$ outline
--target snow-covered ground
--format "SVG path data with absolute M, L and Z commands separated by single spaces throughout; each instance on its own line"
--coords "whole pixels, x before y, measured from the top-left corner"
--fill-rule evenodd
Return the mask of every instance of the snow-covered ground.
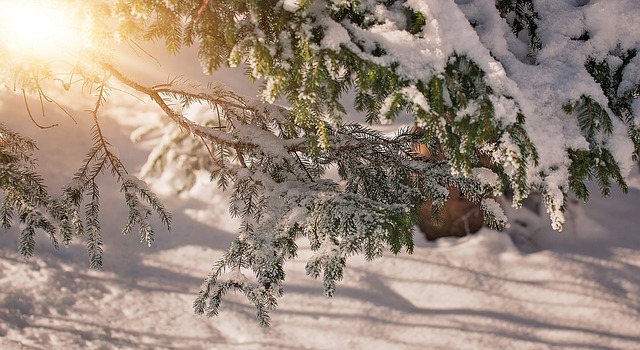
M 592 202 L 572 205 L 567 226 L 563 233 L 551 232 L 548 221 L 532 232 L 530 219 L 527 238 L 485 229 L 468 238 L 427 243 L 416 233 L 417 248 L 413 254 L 388 255 L 371 263 L 359 258 L 349 260 L 345 278 L 332 299 L 322 296 L 322 285 L 304 274 L 304 265 L 311 252 L 301 239 L 299 257 L 287 264 L 286 293 L 272 317 L 272 328 L 262 329 L 255 320 L 254 310 L 242 296 L 229 296 L 219 317 L 209 319 L 193 314 L 192 303 L 210 267 L 232 241 L 238 223 L 226 213 L 226 195 L 205 182 L 186 195 L 178 196 L 158 187 L 174 216 L 173 231 L 165 232 L 158 224 L 155 244 L 150 248 L 138 242 L 137 235 L 123 236 L 119 233 L 125 222 L 126 210 L 116 184 L 106 175 L 102 180 L 102 225 L 106 243 L 104 270 L 89 270 L 85 249 L 80 239 L 71 247 L 53 250 L 44 234 L 38 239 L 36 256 L 26 261 L 17 252 L 17 229 L 1 233 L 0 246 L 0 349 L 499 349 L 638 349 L 640 345 L 640 176 L 636 169 L 629 178 L 632 187 L 626 196 L 614 191 L 612 198 L 600 199 L 594 187 Z M 28 121 L 19 96 L 6 97 L 0 106 L 2 121 L 39 140 L 42 171 L 53 190 L 61 187 L 75 171 L 89 142 L 86 121 L 76 127 L 67 117 L 56 115 L 62 126 L 41 131 Z M 120 126 L 109 119 L 103 122 L 129 170 L 138 171 L 148 153 L 149 144 L 132 144 L 129 139 L 130 126 Z M 133 99 L 110 111 L 122 121 L 135 117 L 138 100 Z

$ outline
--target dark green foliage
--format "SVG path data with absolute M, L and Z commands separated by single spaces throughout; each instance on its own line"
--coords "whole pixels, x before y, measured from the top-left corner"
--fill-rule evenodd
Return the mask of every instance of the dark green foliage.
M 609 150 L 601 147 L 595 147 L 589 151 L 581 150 L 573 150 L 569 153 L 572 163 L 570 169 L 570 173 L 569 182 L 572 190 L 579 199 L 588 200 L 589 196 L 589 192 L 585 182 L 595 178 L 600 188 L 603 195 L 609 196 L 611 187 L 611 179 L 615 180 L 619 187 L 625 192 L 629 189 L 624 179 L 620 174 L 620 168 Z
M 533 0 L 496 0 L 496 7 L 504 18 L 505 18 L 516 36 L 520 36 L 521 32 L 524 31 L 529 40 L 529 57 L 534 63 L 537 52 L 542 48 L 542 42 L 537 34 L 538 26 L 537 21 L 540 19 L 535 9 Z
M 640 82 L 635 82 L 635 85 L 629 85 L 625 90 L 621 91 L 621 86 L 625 69 L 633 59 L 637 59 L 637 49 L 633 49 L 625 51 L 619 50 L 610 53 L 610 57 L 616 58 L 620 60 L 620 64 L 612 67 L 606 59 L 598 60 L 590 57 L 584 65 L 587 70 L 600 85 L 604 93 L 608 100 L 608 106 L 616 117 L 626 124 L 629 129 L 629 134 L 634 143 L 635 147 L 634 158 L 637 160 L 640 155 L 640 127 L 635 124 L 631 107 L 632 102 L 640 96 Z
M 595 179 L 604 195 L 609 195 L 612 179 L 625 193 L 628 188 L 618 164 L 604 142 L 607 136 L 611 135 L 614 127 L 612 118 L 616 118 L 626 125 L 631 139 L 635 147 L 634 159 L 638 160 L 639 150 L 638 126 L 634 122 L 631 106 L 632 101 L 640 95 L 640 83 L 623 91 L 620 90 L 624 70 L 631 61 L 637 56 L 636 49 L 623 52 L 619 50 L 610 53 L 610 57 L 614 57 L 620 59 L 620 64 L 613 66 L 609 64 L 607 59 L 599 60 L 590 57 L 585 64 L 587 71 L 601 87 L 608 100 L 608 110 L 589 97 L 583 95 L 579 101 L 564 105 L 565 113 L 576 116 L 580 128 L 590 146 L 589 150 L 571 150 L 569 154 L 572 162 L 570 169 L 569 183 L 573 192 L 581 199 L 587 200 L 590 195 L 584 181 Z
M 243 292 L 257 307 L 257 318 L 266 325 L 268 313 L 274 305 L 270 302 L 281 295 L 284 276 L 283 264 L 297 254 L 296 238 L 306 235 L 315 254 L 308 262 L 305 270 L 312 277 L 322 277 L 325 295 L 333 295 L 349 257 L 361 254 L 370 259 L 379 258 L 387 247 L 394 253 L 413 250 L 413 229 L 420 206 L 425 199 L 442 196 L 442 189 L 451 186 L 460 187 L 469 198 L 478 201 L 492 190 L 466 177 L 451 177 L 447 163 L 432 164 L 416 161 L 410 149 L 424 137 L 407 128 L 392 138 L 358 124 L 346 123 L 336 129 L 325 125 L 331 146 L 316 153 L 308 150 L 289 154 L 289 160 L 275 158 L 263 153 L 263 147 L 244 147 L 243 158 L 247 167 L 228 174 L 233 183 L 231 214 L 242 218 L 239 237 L 216 266 L 206 281 L 199 297 L 194 305 L 196 312 L 211 315 L 217 315 L 221 297 L 231 288 Z M 342 189 L 331 182 L 317 177 L 322 174 L 321 168 L 334 163 L 344 183 Z M 251 270 L 255 280 L 244 277 Z M 229 276 L 236 276 L 242 283 L 234 280 Z
M 92 181 L 86 191 L 86 195 L 90 197 L 90 201 L 85 206 L 86 224 L 88 233 L 87 244 L 87 248 L 91 267 L 96 269 L 102 267 L 102 256 L 103 252 L 99 216 L 99 189 L 96 183 Z
M 407 18 L 407 31 L 413 34 L 417 34 L 421 32 L 423 28 L 426 23 L 426 19 L 423 13 L 414 11 L 409 8 L 405 8 L 405 14 Z
M 135 225 L 139 226 L 140 241 L 150 245 L 153 240 L 154 231 L 148 220 L 153 211 L 157 213 L 166 227 L 170 228 L 171 216 L 160 201 L 147 187 L 143 182 L 129 175 L 121 161 L 113 151 L 112 146 L 103 136 L 97 119 L 97 109 L 93 111 L 95 123 L 93 130 L 94 145 L 88 153 L 82 166 L 75 174 L 70 184 L 63 188 L 63 203 L 70 217 L 64 221 L 73 228 L 74 233 L 81 236 L 87 233 L 87 247 L 91 268 L 101 268 L 103 260 L 102 235 L 99 218 L 100 206 L 99 186 L 97 182 L 98 177 L 107 170 L 120 183 L 125 202 L 129 210 L 127 222 L 122 232 L 127 235 Z M 84 221 L 82 220 L 83 212 L 80 204 L 88 197 L 88 201 L 84 208 Z
M 626 192 L 628 188 L 620 170 L 619 166 L 603 141 L 608 136 L 612 134 L 614 128 L 612 118 L 617 118 L 627 126 L 630 138 L 634 141 L 634 159 L 638 159 L 639 151 L 638 126 L 634 124 L 631 106 L 632 101 L 640 95 L 640 84 L 620 92 L 624 68 L 637 56 L 636 50 L 630 50 L 626 52 L 611 52 L 611 57 L 619 58 L 621 63 L 613 67 L 605 60 L 588 59 L 584 66 L 601 87 L 608 100 L 609 111 L 588 96 L 582 96 L 580 100 L 564 106 L 565 112 L 576 116 L 580 128 L 590 146 L 590 150 L 571 150 L 569 154 L 572 161 L 569 180 L 572 190 L 580 199 L 587 200 L 589 196 L 585 181 L 595 179 L 604 195 L 609 195 L 611 186 L 611 180 L 614 180 L 621 189 Z
M 477 203 L 497 190 L 466 176 L 476 167 L 491 167 L 505 183 L 514 179 L 522 183 L 517 188 L 521 199 L 528 192 L 525 167 L 536 160 L 536 151 L 525 133 L 523 115 L 513 116 L 513 122 L 496 119 L 492 98 L 511 99 L 507 96 L 496 96 L 485 81 L 484 72 L 464 55 L 452 55 L 445 71 L 425 81 L 403 77 L 397 73 L 398 63 L 380 64 L 368 57 L 383 58 L 389 54 L 380 45 L 355 39 L 347 46 L 326 47 L 327 31 L 326 19 L 355 26 L 345 34 L 379 24 L 370 5 L 353 0 L 319 7 L 312 1 L 300 3 L 296 13 L 290 12 L 270 1 L 236 1 L 222 2 L 211 0 L 203 12 L 199 3 L 171 1 L 166 5 L 140 5 L 150 18 L 164 18 L 167 26 L 160 28 L 154 22 L 149 29 L 149 38 L 166 40 L 170 49 L 199 42 L 200 58 L 206 69 L 213 70 L 226 63 L 237 64 L 248 63 L 247 73 L 251 79 L 263 79 L 263 96 L 268 102 L 284 97 L 292 107 L 281 117 L 259 111 L 230 96 L 218 97 L 222 90 L 205 95 L 192 94 L 177 87 L 156 92 L 169 96 L 185 105 L 198 100 L 210 104 L 221 120 L 215 123 L 219 129 L 201 134 L 189 131 L 203 140 L 215 165 L 212 175 L 220 187 L 232 190 L 230 212 L 242 219 L 239 237 L 213 270 L 194 306 L 198 313 L 217 314 L 222 296 L 230 289 L 240 290 L 256 306 L 260 322 L 266 325 L 268 313 L 282 292 L 284 262 L 297 254 L 297 237 L 307 236 L 316 255 L 307 263 L 307 274 L 323 278 L 326 295 L 332 295 L 350 256 L 362 254 L 369 259 L 377 258 L 388 248 L 395 253 L 413 250 L 412 232 L 421 203 L 432 198 L 436 211 L 444 205 L 449 187 L 460 188 L 467 198 Z M 367 121 L 394 120 L 401 112 L 410 112 L 423 127 L 423 131 L 403 130 L 395 137 L 386 136 L 360 125 L 341 122 L 345 112 L 341 99 L 350 89 L 355 91 L 355 108 L 366 114 Z M 482 160 L 489 146 L 507 151 L 507 143 L 514 145 L 521 156 L 514 159 L 514 174 L 507 174 L 498 166 Z M 387 1 L 380 4 L 401 9 L 406 17 L 405 31 L 419 36 L 428 18 L 397 1 Z M 169 32 L 175 35 L 173 18 L 163 17 L 164 6 L 182 14 L 185 21 L 183 42 L 170 44 Z M 425 161 L 414 157 L 412 147 L 421 142 L 432 143 L 432 152 L 441 158 Z M 343 182 L 340 186 L 323 178 L 324 169 L 335 165 Z M 259 140 L 272 138 L 276 134 L 284 149 L 272 154 L 273 143 L 263 145 Z M 428 108 L 417 102 L 414 89 L 428 102 Z M 244 108 L 230 107 L 224 99 L 233 99 Z M 494 226 L 502 225 L 488 212 L 487 221 Z M 250 271 L 256 280 L 241 277 Z M 240 136 L 252 129 L 252 138 Z M 451 166 L 461 174 L 452 177 Z
M 122 188 L 129 211 L 129 217 L 124 232 L 129 232 L 133 226 L 138 225 L 141 239 L 150 245 L 153 238 L 153 230 L 148 221 L 151 211 L 156 211 L 165 225 L 169 227 L 171 217 L 157 197 L 140 181 L 129 175 L 121 161 L 104 135 L 100 126 L 98 111 L 106 101 L 110 87 L 105 76 L 87 71 L 79 71 L 85 88 L 96 93 L 95 107 L 90 113 L 94 122 L 91 132 L 93 143 L 82 165 L 74 175 L 71 182 L 63 188 L 62 198 L 58 200 L 50 197 L 41 177 L 34 170 L 36 163 L 32 153 L 36 148 L 35 142 L 7 129 L 4 125 L 0 123 L 0 185 L 4 192 L 4 200 L 0 209 L 0 219 L 4 228 L 8 230 L 14 223 L 14 217 L 17 213 L 18 222 L 24 225 L 19 242 L 19 252 L 26 257 L 32 256 L 35 246 L 35 236 L 37 228 L 48 234 L 54 247 L 58 247 L 60 242 L 66 245 L 70 244 L 74 235 L 86 237 L 90 267 L 99 269 L 102 265 L 103 243 L 99 216 L 100 208 L 100 188 L 97 181 L 98 176 L 107 171 L 122 184 Z M 25 75 L 24 85 L 38 87 L 39 81 L 29 81 L 29 75 Z M 31 79 L 35 79 L 38 74 L 31 74 Z M 143 202 L 149 204 L 149 209 Z
M 19 241 L 19 252 L 26 257 L 32 256 L 35 248 L 35 237 L 36 229 L 43 230 L 49 237 L 53 245 L 57 247 L 61 238 L 65 244 L 68 240 L 68 228 L 64 226 L 57 227 L 55 223 L 66 220 L 66 214 L 60 206 L 58 202 L 51 198 L 41 176 L 33 170 L 36 162 L 32 154 L 36 147 L 35 142 L 8 129 L 4 124 L 0 123 L 0 187 L 3 191 L 3 200 L 0 209 L 0 218 L 2 226 L 5 230 L 10 228 L 17 222 L 23 225 Z
M 333 295 L 350 257 L 359 253 L 372 260 L 388 250 L 395 254 L 414 249 L 412 234 L 422 203 L 430 200 L 434 217 L 445 206 L 450 188 L 459 189 L 462 196 L 482 206 L 489 227 L 505 225 L 493 197 L 507 186 L 513 188 L 515 206 L 533 190 L 541 192 L 555 228 L 561 228 L 569 190 L 585 200 L 589 195 L 585 182 L 595 178 L 606 195 L 613 181 L 626 190 L 618 159 L 625 155 L 613 154 L 611 141 L 626 127 L 637 158 L 640 154 L 640 132 L 631 107 L 640 94 L 640 82 L 626 80 L 625 72 L 637 59 L 636 49 L 618 49 L 588 58 L 581 73 L 603 94 L 590 97 L 593 89 L 572 101 L 548 101 L 554 110 L 544 117 L 557 122 L 555 112 L 580 129 L 583 136 L 570 139 L 577 149 L 557 149 L 552 164 L 543 163 L 529 133 L 534 128 L 525 118 L 537 118 L 520 85 L 528 83 L 509 79 L 513 65 L 485 72 L 504 63 L 492 45 L 484 42 L 482 16 L 455 24 L 477 32 L 481 47 L 437 46 L 437 41 L 448 36 L 425 38 L 433 24 L 424 3 L 399 0 L 300 1 L 296 4 L 273 0 L 120 0 L 94 8 L 93 18 L 100 24 L 102 38 L 122 40 L 137 48 L 136 40 L 163 41 L 170 54 L 197 44 L 200 62 L 209 73 L 224 65 L 243 66 L 249 79 L 261 83 L 262 101 L 243 98 L 220 86 L 203 87 L 177 79 L 149 88 L 120 73 L 114 57 L 99 51 L 92 65 L 78 65 L 72 73 L 80 76 L 86 91 L 96 94 L 92 131 L 93 145 L 59 202 L 49 198 L 40 178 L 32 170 L 32 142 L 18 139 L 1 146 L 2 184 L 6 196 L 0 214 L 3 227 L 12 226 L 15 214 L 26 226 L 18 247 L 25 256 L 32 254 L 35 228 L 44 229 L 56 246 L 59 240 L 67 244 L 73 235 L 86 235 L 91 267 L 102 265 L 102 234 L 99 221 L 100 195 L 97 177 L 108 171 L 119 183 L 130 214 L 123 230 L 126 235 L 137 226 L 141 241 L 151 243 L 154 233 L 148 221 L 154 210 L 168 227 L 170 216 L 144 183 L 130 176 L 100 128 L 99 110 L 107 100 L 113 79 L 148 97 L 167 115 L 166 123 L 156 126 L 166 134 L 145 168 L 144 176 L 157 176 L 179 158 L 189 174 L 179 191 L 188 190 L 195 182 L 194 171 L 207 170 L 220 187 L 230 191 L 230 213 L 241 220 L 238 236 L 207 278 L 193 307 L 198 314 L 217 315 L 223 297 L 230 291 L 241 291 L 256 308 L 258 320 L 264 327 L 283 292 L 284 264 L 297 255 L 299 239 L 306 238 L 314 254 L 305 267 L 309 275 L 323 280 L 325 294 Z M 544 49 L 538 26 L 540 22 L 536 1 L 496 0 L 495 8 L 514 34 L 529 47 L 527 57 L 516 57 L 517 64 L 533 69 L 545 63 L 539 53 Z M 355 109 L 364 114 L 368 123 L 394 120 L 404 113 L 410 114 L 417 125 L 390 136 L 362 125 L 344 122 L 343 98 L 353 91 Z M 417 44 L 417 60 L 405 60 L 389 42 L 395 37 Z M 181 109 L 199 103 L 210 107 L 211 117 L 198 124 L 182 114 Z M 37 91 L 39 83 L 19 67 L 14 80 L 21 89 Z M 589 44 L 590 36 L 588 32 L 569 41 L 572 45 Z M 327 169 L 337 170 L 339 180 L 325 175 Z M 375 33 L 385 27 L 394 33 L 388 37 Z M 425 154 L 415 153 L 418 144 L 424 144 Z M 286 99 L 286 109 L 272 102 Z M 447 51 L 439 60 L 429 56 Z M 116 24 L 102 19 L 114 15 Z M 2 137 L 19 137 L 2 132 Z

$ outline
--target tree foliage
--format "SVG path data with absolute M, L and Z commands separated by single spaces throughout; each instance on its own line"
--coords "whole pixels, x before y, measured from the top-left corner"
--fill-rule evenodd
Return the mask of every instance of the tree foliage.
M 71 72 L 95 98 L 92 136 L 94 144 L 60 200 L 51 198 L 33 168 L 33 142 L 1 127 L 1 184 L 6 194 L 0 213 L 4 228 L 12 226 L 14 212 L 24 224 L 19 250 L 26 256 L 32 255 L 34 229 L 39 228 L 49 234 L 53 243 L 86 233 L 91 266 L 100 267 L 102 256 L 97 175 L 108 170 L 119 183 L 130 215 L 123 234 L 138 226 L 141 241 L 151 243 L 154 233 L 147 219 L 155 211 L 168 227 L 171 217 L 143 182 L 129 174 L 100 128 L 99 112 L 115 82 L 151 99 L 167 117 L 162 127 L 166 134 L 149 158 L 142 175 L 152 178 L 177 162 L 194 170 L 208 170 L 219 187 L 231 191 L 230 213 L 242 220 L 237 239 L 216 263 L 193 307 L 198 314 L 217 315 L 224 295 L 231 290 L 241 291 L 256 308 L 258 320 L 265 326 L 283 291 L 284 263 L 297 255 L 297 239 L 305 236 L 315 254 L 307 261 L 306 273 L 324 282 L 325 295 L 333 295 L 350 256 L 361 254 L 372 260 L 389 248 L 393 253 L 413 250 L 412 231 L 422 203 L 432 200 L 434 214 L 441 210 L 452 186 L 469 199 L 481 204 L 490 227 L 502 227 L 506 219 L 492 197 L 508 186 L 513 189 L 516 206 L 532 191 L 541 192 L 555 228 L 561 229 L 569 192 L 586 201 L 589 195 L 585 182 L 595 178 L 606 195 L 614 182 L 626 191 L 625 175 L 639 155 L 640 31 L 628 24 L 640 10 L 632 0 L 613 2 L 566 1 L 340 0 L 118 0 L 87 2 L 65 1 L 77 7 L 77 16 L 90 20 L 92 45 L 82 49 Z M 138 48 L 146 41 L 162 41 L 171 54 L 196 45 L 200 62 L 209 74 L 224 65 L 245 67 L 248 78 L 261 84 L 261 99 L 248 98 L 219 85 L 203 86 L 179 79 L 149 87 L 122 73 L 112 48 L 121 41 Z M 5 77 L 22 91 L 46 98 L 40 82 L 57 80 L 47 63 L 4 61 Z M 347 120 L 343 99 L 349 93 L 354 94 L 354 108 L 365 115 L 368 123 L 392 122 L 404 113 L 412 116 L 419 128 L 402 127 L 393 136 Z M 194 119 L 181 111 L 193 104 L 204 104 L 212 111 L 207 118 Z M 595 18 L 594 13 L 622 16 L 618 28 Z M 412 151 L 417 143 L 424 143 L 433 157 L 424 160 Z M 330 167 L 338 170 L 339 181 L 325 174 Z

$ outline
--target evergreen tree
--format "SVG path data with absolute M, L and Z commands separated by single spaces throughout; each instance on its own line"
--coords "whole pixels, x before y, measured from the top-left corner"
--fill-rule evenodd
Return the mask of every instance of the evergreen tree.
M 73 4 L 77 16 L 89 21 L 92 44 L 83 49 L 70 72 L 97 97 L 92 112 L 94 145 L 60 200 L 51 199 L 34 168 L 31 152 L 35 144 L 1 126 L 1 179 L 5 197 L 0 214 L 4 228 L 11 226 L 14 211 L 25 224 L 19 250 L 26 256 L 32 254 L 34 229 L 42 228 L 55 244 L 87 232 L 91 266 L 101 266 L 98 174 L 108 169 L 120 183 L 129 214 L 125 234 L 137 224 L 142 241 L 151 242 L 154 234 L 147 217 L 155 210 L 168 226 L 171 217 L 142 181 L 129 175 L 100 128 L 99 112 L 115 80 L 152 100 L 167 117 L 164 126 L 173 126 L 150 156 L 143 175 L 151 178 L 182 158 L 191 168 L 209 170 L 218 186 L 231 192 L 230 213 L 243 220 L 236 240 L 214 266 L 193 306 L 198 314 L 217 315 L 224 294 L 231 290 L 242 292 L 257 309 L 257 319 L 265 326 L 283 291 L 284 263 L 297 254 L 297 238 L 306 237 L 315 253 L 307 262 L 306 273 L 324 281 L 325 294 L 332 295 L 351 255 L 362 254 L 369 260 L 380 256 L 388 248 L 394 253 L 413 250 L 412 231 L 422 203 L 431 200 L 434 217 L 444 207 L 450 188 L 457 188 L 464 197 L 481 204 L 487 224 L 501 228 L 507 220 L 492 196 L 512 187 L 516 207 L 532 191 L 540 191 L 554 227 L 561 230 L 569 192 L 586 201 L 590 195 L 584 182 L 595 179 L 606 196 L 613 182 L 626 191 L 625 177 L 640 154 L 640 27 L 635 24 L 640 8 L 636 1 L 392 0 L 146 0 L 60 1 Z M 141 42 L 162 40 L 170 54 L 197 45 L 201 66 L 210 73 L 224 65 L 245 66 L 247 77 L 262 84 L 261 99 L 246 98 L 221 86 L 203 86 L 180 80 L 149 87 L 124 74 L 111 48 L 120 41 L 138 48 Z M 48 101 L 41 87 L 42 82 L 59 80 L 46 62 L 28 63 L 8 59 L 1 62 L 6 82 Z M 355 106 L 371 124 L 394 121 L 402 112 L 411 115 L 420 128 L 401 128 L 391 137 L 369 126 L 347 121 L 342 99 L 349 90 L 355 94 Z M 211 110 L 210 119 L 194 121 L 180 111 L 193 103 L 206 104 Z M 425 159 L 412 152 L 417 143 L 424 143 L 432 157 Z M 340 182 L 325 176 L 326 169 L 337 167 Z M 274 103 L 284 98 L 286 107 Z M 7 56 L 0 46 L 0 58 Z

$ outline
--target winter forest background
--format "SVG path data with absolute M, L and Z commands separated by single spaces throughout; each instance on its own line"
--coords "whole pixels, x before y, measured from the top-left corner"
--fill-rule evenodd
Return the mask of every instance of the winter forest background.
M 417 229 L 409 229 L 415 244 L 412 253 L 392 254 L 393 245 L 386 245 L 380 257 L 370 261 L 362 253 L 350 257 L 332 297 L 326 298 L 327 280 L 309 278 L 308 264 L 319 252 L 305 236 L 296 238 L 297 254 L 284 265 L 283 293 L 266 329 L 256 321 L 256 309 L 241 292 L 227 294 L 216 317 L 209 318 L 193 313 L 193 304 L 213 263 L 226 253 L 246 223 L 228 212 L 233 193 L 211 183 L 207 157 L 188 157 L 208 153 L 195 142 L 181 141 L 184 135 L 153 102 L 122 84 L 114 86 L 100 112 L 101 126 L 115 153 L 131 174 L 143 177 L 172 215 L 171 231 L 164 230 L 161 218 L 152 215 L 150 222 L 156 229 L 150 246 L 137 232 L 121 235 L 132 213 L 124 203 L 120 184 L 107 172 L 96 177 L 100 190 L 100 227 L 102 243 L 102 269 L 92 269 L 86 250 L 90 235 L 75 237 L 71 244 L 54 249 L 47 234 L 35 234 L 35 254 L 27 260 L 20 254 L 24 225 L 13 225 L 0 238 L 0 349 L 22 349 L 477 349 L 501 347 L 523 349 L 636 349 L 640 343 L 640 175 L 625 128 L 639 128 L 639 106 L 640 60 L 620 54 L 627 48 L 638 47 L 640 6 L 630 1 L 528 1 L 540 10 L 538 36 L 509 36 L 503 17 L 487 9 L 494 1 L 441 1 L 390 1 L 432 14 L 443 28 L 418 27 L 426 35 L 445 32 L 470 19 L 482 45 L 492 49 L 492 55 L 469 43 L 441 49 L 463 50 L 495 75 L 488 77 L 495 118 L 515 125 L 514 108 L 539 114 L 527 127 L 539 152 L 541 172 L 526 181 L 562 188 L 565 147 L 581 150 L 610 150 L 608 158 L 592 164 L 616 182 L 615 166 L 629 187 L 626 195 L 613 184 L 609 198 L 600 195 L 603 183 L 598 175 L 576 191 L 587 190 L 591 198 L 585 203 L 568 192 L 564 214 L 557 208 L 538 213 L 501 203 L 510 224 L 502 230 L 483 227 L 476 235 L 427 242 Z M 37 141 L 38 170 L 53 196 L 61 196 L 93 145 L 91 112 L 95 107 L 94 92 L 47 88 L 47 96 L 66 107 L 64 111 L 47 102 L 46 116 L 40 114 L 41 95 L 25 93 L 5 81 L 0 100 L 0 120 L 7 128 Z M 155 87 L 168 82 L 199 81 L 202 85 L 222 83 L 234 92 L 251 98 L 260 94 L 260 82 L 249 84 L 244 67 L 218 69 L 212 76 L 204 75 L 197 47 L 182 48 L 174 55 L 167 55 L 162 33 L 156 44 L 121 44 L 117 49 L 118 69 L 133 80 Z M 609 98 L 575 61 L 603 49 L 608 67 L 628 66 L 618 84 L 619 105 L 629 90 L 631 117 L 591 125 L 586 133 L 579 115 L 590 106 L 617 115 L 607 104 Z M 412 41 L 391 25 L 401 22 L 392 11 L 380 10 L 377 24 L 354 33 L 380 42 L 390 54 L 375 62 L 383 66 L 420 48 L 432 54 L 432 42 Z M 418 84 L 401 88 L 407 103 L 430 114 L 437 102 Z M 345 120 L 363 123 L 372 116 L 354 109 L 353 102 L 363 98 L 351 89 L 339 98 L 346 105 Z M 373 128 L 390 137 L 404 126 L 413 127 L 414 118 L 401 112 L 392 124 L 374 124 Z M 323 28 L 329 33 L 321 43 L 327 51 L 346 44 L 344 33 L 325 21 Z M 195 103 L 181 110 L 192 121 L 206 123 L 211 117 L 211 106 Z M 497 186 L 495 178 L 452 156 L 449 160 L 486 185 Z M 302 11 L 305 2 L 285 1 L 276 4 L 288 12 Z M 158 170 L 148 161 L 160 153 L 169 164 Z M 553 114 L 563 98 L 572 101 L 565 115 Z M 13 48 L 26 49 L 4 38 L 1 58 Z M 499 62 L 514 76 L 503 76 L 490 62 Z M 474 115 L 479 108 L 470 103 L 458 115 Z M 416 70 L 413 61 L 401 59 L 400 67 Z M 197 10 L 209 1 L 184 1 Z M 326 178 L 340 178 L 335 168 L 328 168 Z M 563 195 L 556 192 L 545 199 L 552 204 Z M 429 70 L 451 61 L 429 61 Z M 514 95 L 519 106 L 497 94 Z M 520 181 L 516 170 L 503 176 Z M 526 70 L 536 61 L 543 71 Z M 526 87 L 506 81 L 531 82 Z M 0 1 L 1 8 L 8 9 L 10 1 Z M 575 122 L 567 122 L 566 115 L 577 116 Z M 552 230 L 564 220 L 562 232 Z M 564 43 L 555 36 L 572 37 Z M 455 95 L 447 104 L 456 107 Z M 462 37 L 473 32 L 459 30 Z

